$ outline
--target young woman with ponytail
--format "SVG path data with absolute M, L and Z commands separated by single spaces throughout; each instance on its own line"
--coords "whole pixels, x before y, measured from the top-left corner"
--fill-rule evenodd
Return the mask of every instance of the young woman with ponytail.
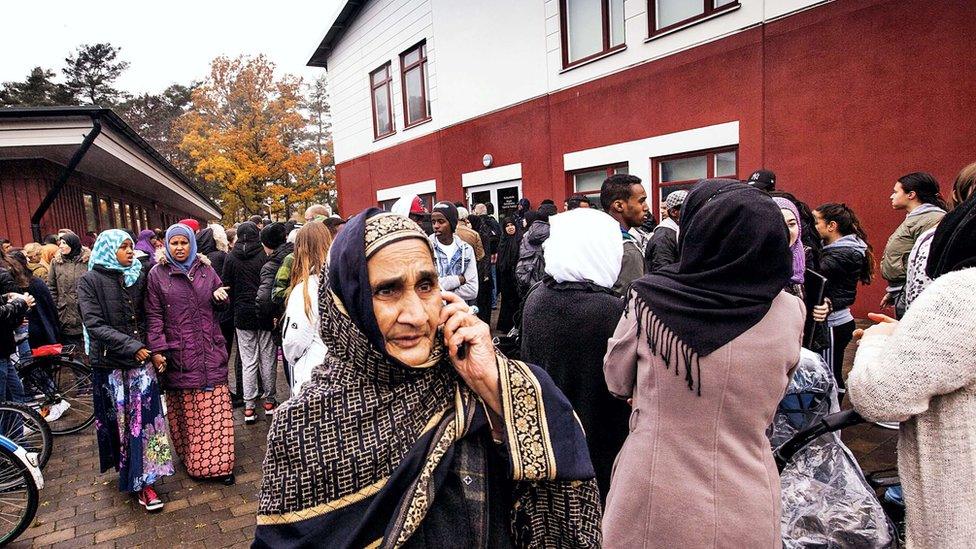
M 886 296 L 881 303 L 882 308 L 894 306 L 896 318 L 900 318 L 904 313 L 906 306 L 904 292 L 909 256 L 917 239 L 924 233 L 939 223 L 946 212 L 947 206 L 940 193 L 939 184 L 932 175 L 922 172 L 914 172 L 899 178 L 894 187 L 891 197 L 891 204 L 893 209 L 906 211 L 906 218 L 890 237 L 886 245 L 881 263 L 881 275 L 888 283 Z
M 830 334 L 830 345 L 821 352 L 834 374 L 839 392 L 843 394 L 845 387 L 842 370 L 845 349 L 850 342 L 855 328 L 855 322 L 849 308 L 855 301 L 858 283 L 870 284 L 874 274 L 874 255 L 866 234 L 855 214 L 845 203 L 827 203 L 813 211 L 817 230 L 824 242 L 820 263 L 820 273 L 827 278 L 825 298 L 829 303 L 832 312 L 827 316 L 827 324 Z

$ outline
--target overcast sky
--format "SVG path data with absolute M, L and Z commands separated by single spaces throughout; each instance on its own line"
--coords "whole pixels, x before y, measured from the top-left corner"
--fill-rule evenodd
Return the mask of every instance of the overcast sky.
M 118 87 L 133 94 L 159 92 L 172 83 L 186 84 L 193 80 L 201 80 L 208 74 L 210 61 L 219 55 L 266 54 L 276 65 L 279 73 L 290 73 L 309 81 L 319 76 L 325 69 L 306 67 L 305 64 L 327 31 L 341 0 L 168 0 L 161 2 L 94 0 L 87 2 L 60 0 L 3 1 L 3 27 L 0 38 L 0 81 L 23 80 L 35 65 L 60 72 L 65 57 L 81 43 L 109 42 L 122 49 L 119 57 L 132 63 L 118 81 Z

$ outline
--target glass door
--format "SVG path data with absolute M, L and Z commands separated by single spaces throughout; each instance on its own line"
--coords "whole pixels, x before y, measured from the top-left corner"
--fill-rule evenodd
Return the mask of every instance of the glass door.
M 467 202 L 471 210 L 477 204 L 491 204 L 495 219 L 500 220 L 516 211 L 518 201 L 521 197 L 521 180 L 515 180 L 470 187 L 467 190 Z

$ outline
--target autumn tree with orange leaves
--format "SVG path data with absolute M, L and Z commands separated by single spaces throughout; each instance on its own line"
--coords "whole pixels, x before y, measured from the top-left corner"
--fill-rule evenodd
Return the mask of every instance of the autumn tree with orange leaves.
M 194 175 L 205 184 L 208 192 L 218 200 L 226 215 L 238 219 L 265 212 L 279 218 L 286 218 L 294 211 L 311 203 L 332 197 L 335 187 L 332 172 L 322 169 L 322 158 L 309 138 L 310 121 L 304 116 L 301 80 L 288 75 L 275 79 L 273 64 L 261 55 L 255 57 L 241 56 L 234 59 L 219 57 L 212 62 L 209 77 L 193 91 L 192 108 L 179 120 L 180 149 L 191 158 Z

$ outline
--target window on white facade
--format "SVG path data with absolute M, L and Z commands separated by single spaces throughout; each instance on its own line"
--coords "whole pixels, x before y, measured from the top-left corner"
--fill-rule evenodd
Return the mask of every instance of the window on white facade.
M 378 139 L 395 132 L 392 109 L 392 76 L 390 70 L 392 64 L 388 63 L 370 73 L 371 97 L 374 126 L 374 137 Z
M 624 46 L 625 40 L 624 21 L 624 0 L 561 0 L 561 15 L 563 58 L 564 67 L 568 67 Z
M 600 192 L 603 182 L 609 177 L 616 174 L 625 174 L 629 173 L 627 164 L 614 165 L 572 172 L 570 174 L 572 183 L 571 194 L 581 195 L 588 198 L 593 208 L 600 209 Z
M 738 0 L 648 0 L 649 27 L 651 35 L 690 23 L 733 8 L 739 4 Z
M 431 119 L 427 77 L 427 52 L 425 41 L 400 55 L 402 75 L 405 128 Z

